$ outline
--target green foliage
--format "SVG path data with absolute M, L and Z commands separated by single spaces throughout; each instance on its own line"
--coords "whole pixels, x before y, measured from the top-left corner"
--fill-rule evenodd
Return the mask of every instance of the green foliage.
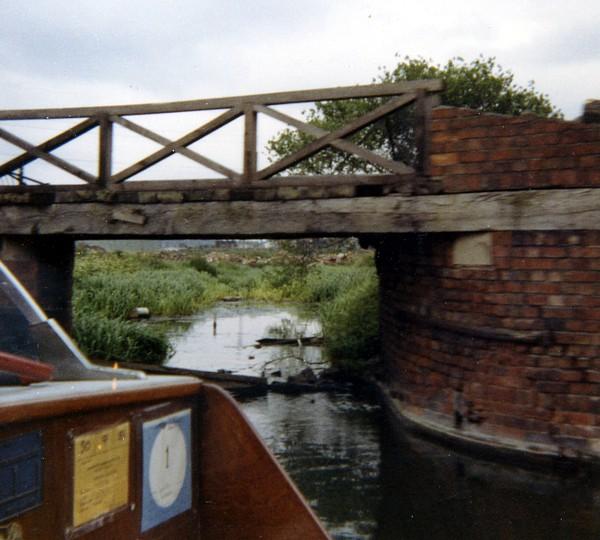
M 320 303 L 330 301 L 363 280 L 367 279 L 371 272 L 370 268 L 359 267 L 355 265 L 347 266 L 328 266 L 320 265 L 312 268 L 305 281 L 301 295 L 301 299 L 306 302 Z
M 102 318 L 92 313 L 85 313 L 79 312 L 74 319 L 74 337 L 83 351 L 92 358 L 123 362 L 161 363 L 171 352 L 170 346 L 165 335 L 152 328 L 126 321 Z
M 349 100 L 326 102 L 316 102 L 314 107 L 305 111 L 305 121 L 328 131 L 332 131 L 340 127 L 352 119 L 357 118 L 378 106 L 382 101 L 375 99 L 354 99 Z M 378 169 L 357 157 L 332 148 L 328 148 L 307 159 L 287 169 L 291 174 L 316 175 L 321 174 L 350 174 L 356 171 L 362 171 L 368 173 L 376 172 Z M 316 138 L 302 132 L 288 128 L 283 130 L 274 138 L 267 142 L 267 149 L 270 161 L 274 161 L 297 151 Z M 379 150 L 386 145 L 380 129 L 376 126 L 368 126 L 356 134 L 349 137 L 351 141 L 359 145 L 372 150 Z
M 307 265 L 315 261 L 319 254 L 328 254 L 342 252 L 346 253 L 355 251 L 358 247 L 358 241 L 354 238 L 302 238 L 296 239 L 277 240 L 277 244 L 280 249 L 298 259 L 301 264 Z
M 528 111 L 543 117 L 561 117 L 560 111 L 554 107 L 547 96 L 535 90 L 534 82 L 530 81 L 527 87 L 518 86 L 514 81 L 514 76 L 510 70 L 505 70 L 496 62 L 495 58 L 486 58 L 480 57 L 468 63 L 460 57 L 450 59 L 444 66 L 431 64 L 431 62 L 421 58 L 405 57 L 392 71 L 384 70 L 380 77 L 380 82 L 397 82 L 405 80 L 430 79 L 441 79 L 444 83 L 445 88 L 442 94 L 442 105 L 466 107 L 482 111 L 503 114 L 518 115 Z
M 303 281 L 308 270 L 306 266 L 302 264 L 287 263 L 289 264 L 274 265 L 265 269 L 264 278 L 263 278 L 269 286 L 275 289 L 285 289 L 291 292 L 292 290 L 297 291 L 298 284 Z
M 168 341 L 163 333 L 154 328 L 125 320 L 134 307 L 148 307 L 152 315 L 173 316 L 191 314 L 207 304 L 231 293 L 229 287 L 205 271 L 195 271 L 187 262 L 165 260 L 157 253 L 100 253 L 89 251 L 79 255 L 76 260 L 73 303 L 74 315 L 74 334 L 79 344 L 90 356 L 104 360 L 158 362 L 165 359 L 170 350 Z
M 378 308 L 378 282 L 376 273 L 373 268 L 366 272 L 363 267 L 360 277 L 360 281 L 356 281 L 353 286 L 344 289 L 330 302 L 323 303 L 319 309 L 326 349 L 335 365 L 350 370 L 359 370 L 361 365 L 378 351 Z
M 75 276 L 80 277 L 92 275 L 119 272 L 123 273 L 136 272 L 142 270 L 152 270 L 173 268 L 173 262 L 161 258 L 160 254 L 152 253 L 120 252 L 102 252 L 85 249 L 77 254 L 75 268 Z
M 194 313 L 203 305 L 206 282 L 210 277 L 188 268 L 177 270 L 144 270 L 136 272 L 100 274 L 77 278 L 75 285 L 74 304 L 75 311 L 93 312 L 105 318 L 125 319 L 134 307 L 147 307 L 153 315 L 182 315 Z
M 403 57 L 394 69 L 389 70 L 383 69 L 374 82 L 385 83 L 424 79 L 441 79 L 446 87 L 441 96 L 443 105 L 466 107 L 487 112 L 516 115 L 529 112 L 545 117 L 562 117 L 560 111 L 553 106 L 547 96 L 535 90 L 533 81 L 526 88 L 516 84 L 512 72 L 503 69 L 494 58 L 480 58 L 467 62 L 461 58 L 453 58 L 443 66 L 421 58 Z M 390 115 L 373 125 L 368 126 L 350 138 L 352 141 L 364 147 L 394 160 L 414 165 L 416 157 L 416 150 L 414 142 L 414 110 L 409 107 Z M 340 101 L 316 102 L 314 107 L 305 111 L 305 121 L 330 131 L 373 109 L 382 103 L 382 99 L 354 99 Z M 287 170 L 294 174 L 350 174 L 358 172 L 370 173 L 379 171 L 377 167 L 366 163 L 358 158 L 333 149 L 327 149 Z M 276 160 L 301 148 L 314 138 L 291 129 L 286 129 L 266 144 L 271 160 Z
M 260 268 L 228 262 L 218 262 L 216 266 L 218 274 L 218 281 L 228 289 L 228 294 L 232 294 L 244 297 L 248 296 L 252 290 L 260 280 L 264 270 Z
M 213 265 L 207 261 L 205 257 L 198 255 L 189 260 L 189 265 L 193 268 L 199 272 L 205 272 L 214 277 L 216 277 L 218 273 L 217 268 Z

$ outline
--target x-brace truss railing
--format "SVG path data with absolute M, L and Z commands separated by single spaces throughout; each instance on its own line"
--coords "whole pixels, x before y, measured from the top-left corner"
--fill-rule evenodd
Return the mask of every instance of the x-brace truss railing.
M 0 111 L 0 121 L 13 120 L 86 118 L 81 122 L 38 145 L 33 144 L 0 127 L 0 138 L 22 149 L 22 154 L 0 165 L 0 176 L 11 175 L 36 159 L 41 159 L 92 185 L 105 188 L 122 183 L 176 153 L 200 164 L 222 175 L 229 181 L 242 184 L 264 181 L 328 147 L 344 151 L 394 175 L 412 175 L 416 171 L 406 164 L 383 157 L 352 142 L 350 136 L 390 114 L 412 103 L 417 102 L 416 126 L 417 146 L 424 147 L 427 110 L 435 99 L 432 94 L 442 89 L 442 82 L 435 80 L 417 81 L 280 93 L 157 104 L 55 109 Z M 331 132 L 290 116 L 272 107 L 274 105 L 360 98 L 379 98 L 390 97 L 379 106 Z M 257 167 L 257 114 L 262 114 L 287 124 L 311 136 L 312 140 L 303 147 L 261 169 Z M 188 147 L 242 116 L 244 117 L 244 148 L 243 171 L 237 172 Z M 132 121 L 133 116 L 225 109 L 225 112 L 174 141 Z M 115 124 L 159 144 L 161 148 L 122 170 L 113 172 L 113 128 Z M 94 175 L 55 155 L 53 151 L 95 128 L 99 128 L 98 174 Z

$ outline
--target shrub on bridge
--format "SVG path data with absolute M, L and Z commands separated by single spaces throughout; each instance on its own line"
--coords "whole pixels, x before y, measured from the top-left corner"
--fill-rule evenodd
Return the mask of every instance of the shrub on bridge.
M 442 105 L 467 107 L 486 112 L 517 115 L 529 112 L 545 117 L 561 117 L 562 113 L 554 107 L 547 96 L 537 91 L 532 81 L 526 88 L 516 84 L 512 72 L 499 65 L 494 58 L 479 57 L 469 62 L 461 58 L 452 58 L 443 66 L 420 57 L 403 57 L 391 71 L 383 67 L 374 82 L 391 83 L 423 79 L 441 79 L 445 88 L 441 95 Z M 384 120 L 368 126 L 349 138 L 354 143 L 388 158 L 414 166 L 418 157 L 415 139 L 415 107 L 409 107 L 387 116 Z M 383 101 L 379 98 L 350 99 L 318 102 L 303 112 L 304 121 L 327 131 L 333 131 L 354 119 L 378 107 Z M 328 148 L 288 168 L 290 174 L 350 174 L 383 172 L 379 167 L 366 162 L 357 156 L 345 153 L 333 148 Z M 267 142 L 270 160 L 274 161 L 294 153 L 316 138 L 293 128 L 286 128 Z

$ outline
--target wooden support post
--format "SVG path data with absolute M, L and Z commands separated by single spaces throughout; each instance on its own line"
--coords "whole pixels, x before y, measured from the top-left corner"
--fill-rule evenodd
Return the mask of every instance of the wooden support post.
M 256 175 L 257 167 L 257 114 L 252 103 L 244 104 L 245 131 L 244 134 L 244 168 L 242 180 L 245 184 L 253 181 Z
M 429 130 L 431 119 L 431 114 L 432 108 L 440 104 L 440 98 L 436 95 L 428 95 L 426 90 L 422 89 L 417 91 L 417 95 L 415 117 L 415 141 L 417 149 L 417 153 L 416 170 L 419 175 L 429 175 Z
M 57 319 L 64 328 L 69 330 L 71 326 L 71 316 L 72 280 L 74 264 L 75 248 L 75 239 L 64 236 L 54 235 L 42 237 L 21 235 L 23 236 L 4 236 L 0 238 L 0 258 L 22 282 L 49 317 Z M 7 307 L 6 299 L 0 294 L 0 315 L 10 315 L 11 311 Z
M 417 151 L 416 162 L 415 164 L 417 173 L 421 175 L 426 174 L 426 165 L 427 161 L 426 157 L 427 151 L 427 109 L 426 92 L 423 90 L 418 90 L 415 108 L 415 142 Z
M 112 171 L 112 156 L 113 134 L 113 124 L 107 113 L 99 118 L 99 145 L 98 168 L 98 182 L 101 187 L 106 187 L 111 183 Z

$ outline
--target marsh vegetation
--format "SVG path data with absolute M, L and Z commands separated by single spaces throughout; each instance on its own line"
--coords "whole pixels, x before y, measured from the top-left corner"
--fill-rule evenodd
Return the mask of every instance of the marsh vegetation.
M 377 277 L 372 254 L 365 251 L 355 251 L 335 256 L 319 252 L 309 253 L 295 251 L 284 245 L 284 249 L 202 251 L 196 250 L 156 253 L 106 252 L 84 248 L 79 251 L 76 260 L 73 304 L 74 308 L 74 334 L 82 349 L 95 359 L 162 363 L 172 351 L 166 336 L 159 326 L 129 319 L 139 306 L 148 308 L 153 317 L 178 317 L 191 315 L 220 301 L 232 299 L 272 303 L 302 303 L 314 310 L 321 322 L 325 349 L 330 360 L 340 368 L 352 370 L 360 369 L 361 363 L 376 352 L 378 343 L 378 302 Z

